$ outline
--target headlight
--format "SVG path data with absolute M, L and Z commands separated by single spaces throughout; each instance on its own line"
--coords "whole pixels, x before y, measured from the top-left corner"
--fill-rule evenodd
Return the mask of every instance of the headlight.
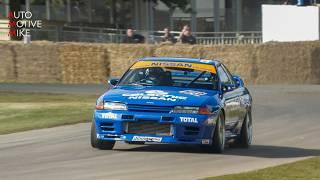
M 126 104 L 113 102 L 97 102 L 96 109 L 114 110 L 127 110 L 127 108 Z
M 209 115 L 212 114 L 211 109 L 207 107 L 198 107 L 182 106 L 177 106 L 170 112 L 174 113 L 178 113 L 195 114 L 205 114 Z
M 199 111 L 199 107 L 195 107 L 183 106 L 175 106 L 173 110 L 172 109 L 172 113 L 182 113 L 197 114 Z
M 104 105 L 104 109 L 109 110 L 127 110 L 127 108 L 126 104 L 120 103 L 109 102 L 105 102 Z

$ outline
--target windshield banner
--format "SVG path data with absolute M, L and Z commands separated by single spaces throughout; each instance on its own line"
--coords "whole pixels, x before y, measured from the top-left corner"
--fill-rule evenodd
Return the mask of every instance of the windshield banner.
M 216 74 L 216 70 L 214 66 L 210 64 L 191 63 L 185 62 L 177 62 L 159 61 L 139 61 L 132 66 L 131 69 L 143 68 L 152 67 L 166 67 L 183 68 L 192 69 L 200 71 L 205 71 L 210 72 Z

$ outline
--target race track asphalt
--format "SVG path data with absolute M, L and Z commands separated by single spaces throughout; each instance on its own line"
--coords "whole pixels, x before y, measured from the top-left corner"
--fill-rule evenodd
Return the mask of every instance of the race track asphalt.
M 284 85 L 273 85 L 271 86 L 249 86 L 254 100 L 254 141 L 251 149 L 244 149 L 237 147 L 228 147 L 224 154 L 209 154 L 201 151 L 198 147 L 192 146 L 164 145 L 129 145 L 119 142 L 112 151 L 106 151 L 94 149 L 89 145 L 90 124 L 86 123 L 24 132 L 5 135 L 0 135 L 0 179 L 19 179 L 23 180 L 52 179 L 152 179 L 197 179 L 205 177 L 247 171 L 267 167 L 320 155 L 320 85 L 298 85 L 294 86 Z M 0 84 L 0 91 L 56 92 L 86 92 L 99 93 L 104 91 L 105 86 L 101 85 L 64 85 Z

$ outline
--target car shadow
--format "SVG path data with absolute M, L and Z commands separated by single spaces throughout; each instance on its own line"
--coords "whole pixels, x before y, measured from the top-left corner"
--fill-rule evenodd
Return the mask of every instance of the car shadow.
M 246 157 L 274 158 L 288 158 L 301 157 L 316 156 L 320 156 L 320 149 L 307 149 L 296 147 L 277 146 L 267 145 L 253 145 L 249 148 L 231 147 L 227 147 L 222 155 L 248 156 Z M 214 154 L 209 152 L 208 152 L 198 146 L 190 145 L 182 145 L 160 144 L 147 144 L 149 145 L 136 146 L 131 149 L 129 144 L 127 149 L 115 149 L 115 151 L 140 152 L 164 152 L 187 153 L 210 154 Z
M 244 156 L 252 157 L 273 158 L 290 158 L 301 157 L 316 156 L 320 156 L 320 149 L 308 149 L 296 147 L 279 146 L 265 145 L 252 145 L 251 147 L 246 149 L 237 147 L 227 149 L 227 150 L 225 154 L 231 155 Z

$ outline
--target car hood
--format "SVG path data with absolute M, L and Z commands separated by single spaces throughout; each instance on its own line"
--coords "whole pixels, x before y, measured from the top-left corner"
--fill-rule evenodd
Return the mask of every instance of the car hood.
M 218 100 L 218 92 L 213 90 L 192 89 L 188 88 L 169 87 L 161 86 L 157 87 L 151 86 L 118 86 L 106 92 L 103 96 L 103 100 L 105 101 L 122 102 L 128 104 L 138 104 L 162 106 L 203 106 L 208 104 L 211 105 L 215 105 Z

